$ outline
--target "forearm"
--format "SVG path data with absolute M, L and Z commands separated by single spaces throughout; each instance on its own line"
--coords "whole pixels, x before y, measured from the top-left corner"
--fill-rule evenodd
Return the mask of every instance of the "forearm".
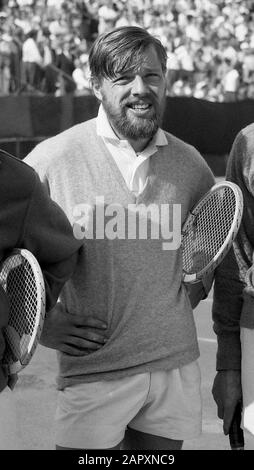
M 79 253 L 77 250 L 75 253 L 71 254 L 65 259 L 61 262 L 57 263 L 53 266 L 49 264 L 48 266 L 44 265 L 42 266 L 42 270 L 44 279 L 46 295 L 46 312 L 50 311 L 55 305 L 62 289 L 65 284 L 71 276 L 74 271 L 77 264 Z
M 235 370 L 240 369 L 241 365 L 240 325 L 240 321 L 243 301 L 242 296 L 244 285 L 239 276 L 239 271 L 233 249 L 232 249 L 221 264 L 217 269 L 215 274 L 214 293 L 212 310 L 212 314 L 214 325 L 214 330 L 217 336 L 218 345 L 216 366 L 217 370 L 225 370 L 230 369 Z

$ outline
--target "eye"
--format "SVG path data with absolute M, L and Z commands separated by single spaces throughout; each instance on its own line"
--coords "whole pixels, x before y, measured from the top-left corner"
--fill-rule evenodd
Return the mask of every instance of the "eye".
M 133 80 L 133 76 L 129 75 L 124 75 L 117 77 L 114 81 L 113 79 L 113 83 L 121 85 L 121 84 L 125 84 Z
M 155 73 L 148 73 L 147 75 L 146 73 L 145 79 L 150 82 L 158 83 L 160 81 L 161 77 L 159 74 Z

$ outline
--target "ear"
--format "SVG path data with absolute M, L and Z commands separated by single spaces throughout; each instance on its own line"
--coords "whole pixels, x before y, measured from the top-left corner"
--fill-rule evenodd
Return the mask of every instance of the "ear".
M 93 79 L 92 82 L 92 87 L 94 94 L 99 101 L 102 101 L 101 86 L 101 84 L 99 80 L 95 79 Z

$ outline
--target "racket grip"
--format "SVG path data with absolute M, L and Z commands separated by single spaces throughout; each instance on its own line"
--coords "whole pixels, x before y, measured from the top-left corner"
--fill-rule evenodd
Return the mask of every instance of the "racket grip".
M 231 424 L 229 432 L 229 438 L 231 449 L 232 450 L 244 450 L 244 433 L 240 425 L 241 425 L 242 404 L 240 401 L 236 406 L 234 415 Z

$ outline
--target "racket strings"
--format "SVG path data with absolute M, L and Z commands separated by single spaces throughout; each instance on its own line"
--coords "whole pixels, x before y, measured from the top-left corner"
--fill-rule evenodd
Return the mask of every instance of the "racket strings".
M 194 218 L 183 235 L 182 243 L 183 269 L 186 274 L 193 274 L 202 271 L 214 258 L 224 243 L 232 226 L 235 214 L 236 206 L 236 202 L 235 195 L 230 188 L 224 187 L 210 195 L 208 199 L 201 208 L 194 216 Z
M 19 261 L 15 258 L 10 258 L 10 266 L 6 266 L 6 291 L 8 295 L 10 303 L 10 314 L 9 325 L 5 330 L 5 334 L 7 345 L 5 356 L 5 359 L 8 363 L 12 361 L 22 361 L 29 350 L 29 345 L 31 341 L 33 333 L 35 327 L 37 308 L 36 283 L 33 271 L 28 261 L 23 259 Z

